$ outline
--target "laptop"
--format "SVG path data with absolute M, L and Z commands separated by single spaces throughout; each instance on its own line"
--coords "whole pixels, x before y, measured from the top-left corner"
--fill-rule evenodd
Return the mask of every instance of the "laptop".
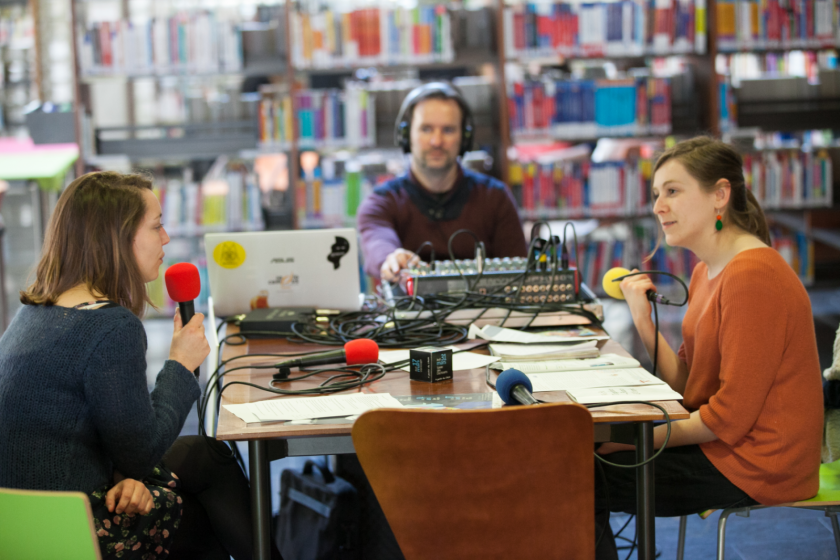
M 275 231 L 232 233 L 213 233 L 205 235 L 205 248 L 210 288 L 216 316 L 227 316 L 249 312 L 258 308 L 311 307 L 344 310 L 357 310 L 361 307 L 359 255 L 356 230 L 350 228 L 337 229 Z

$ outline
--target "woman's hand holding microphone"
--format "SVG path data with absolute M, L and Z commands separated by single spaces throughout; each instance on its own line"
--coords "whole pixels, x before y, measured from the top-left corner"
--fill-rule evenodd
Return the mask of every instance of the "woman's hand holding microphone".
M 174 332 L 170 349 L 169 358 L 182 364 L 187 370 L 194 371 L 200 366 L 209 354 L 210 347 L 205 334 L 203 313 L 196 313 L 186 325 L 182 324 L 180 313 L 176 312 L 174 319 Z

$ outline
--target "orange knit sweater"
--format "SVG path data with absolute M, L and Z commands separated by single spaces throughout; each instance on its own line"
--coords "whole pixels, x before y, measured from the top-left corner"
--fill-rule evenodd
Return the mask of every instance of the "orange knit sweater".
M 801 283 L 791 268 L 773 248 L 759 248 L 741 252 L 732 259 L 720 274 L 709 281 L 707 266 L 700 262 L 691 277 L 688 309 L 682 327 L 684 341 L 679 351 L 679 358 L 687 364 L 689 374 L 684 394 L 684 406 L 690 410 L 699 409 L 702 421 L 719 439 L 700 445 L 703 452 L 725 477 L 760 503 L 769 505 L 809 498 L 817 494 L 823 414 L 821 377 L 810 300 Z

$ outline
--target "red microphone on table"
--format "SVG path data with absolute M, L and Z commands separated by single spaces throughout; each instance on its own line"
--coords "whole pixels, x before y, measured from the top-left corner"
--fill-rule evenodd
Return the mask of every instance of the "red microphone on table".
M 300 357 L 278 363 L 276 367 L 281 371 L 273 375 L 274 379 L 286 379 L 289 374 L 289 368 L 315 366 L 341 363 L 345 363 L 349 366 L 376 363 L 378 360 L 379 348 L 377 343 L 370 339 L 356 339 L 346 343 L 342 349 L 327 351 Z
M 165 282 L 170 299 L 178 303 L 182 324 L 186 325 L 195 314 L 194 300 L 199 296 L 201 285 L 199 272 L 196 266 L 191 263 L 176 263 L 166 269 L 165 276 Z M 197 378 L 199 377 L 199 368 L 194 371 Z

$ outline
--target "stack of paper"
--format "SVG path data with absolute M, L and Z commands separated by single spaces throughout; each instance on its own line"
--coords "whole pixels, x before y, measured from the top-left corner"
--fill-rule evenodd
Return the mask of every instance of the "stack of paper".
M 493 365 L 494 369 L 517 369 L 527 374 L 534 373 L 544 373 L 600 369 L 635 368 L 640 367 L 640 363 L 635 359 L 615 354 L 601 354 L 600 357 L 575 359 L 549 359 L 541 361 L 506 361 Z
M 347 395 L 290 398 L 290 397 L 272 399 L 253 403 L 230 405 L 223 405 L 229 411 L 248 423 L 287 420 L 301 420 L 325 418 L 355 416 L 367 411 L 379 408 L 402 408 L 402 404 L 390 394 L 371 394 L 355 393 Z
M 490 325 L 486 325 L 480 329 L 473 324 L 469 328 L 468 338 L 473 339 L 481 339 L 501 343 L 538 344 L 570 342 L 574 343 L 585 340 L 608 340 L 609 336 L 604 332 L 583 326 L 560 328 L 549 331 L 544 331 L 533 333 Z
M 665 384 L 660 385 L 607 387 L 569 390 L 566 394 L 572 399 L 582 404 L 609 403 L 623 401 L 657 401 L 680 400 L 684 397 Z
M 597 341 L 592 340 L 571 344 L 552 344 L 530 345 L 508 344 L 491 344 L 490 349 L 492 354 L 499 357 L 504 361 L 526 361 L 552 359 L 557 360 L 579 358 L 594 358 L 600 355 L 597 345 Z
M 599 369 L 583 371 L 571 371 L 544 373 L 533 373 L 527 374 L 533 385 L 533 392 L 542 392 L 563 390 L 568 391 L 601 387 L 640 386 L 665 385 L 664 381 L 652 375 L 642 368 L 628 368 L 626 369 Z

